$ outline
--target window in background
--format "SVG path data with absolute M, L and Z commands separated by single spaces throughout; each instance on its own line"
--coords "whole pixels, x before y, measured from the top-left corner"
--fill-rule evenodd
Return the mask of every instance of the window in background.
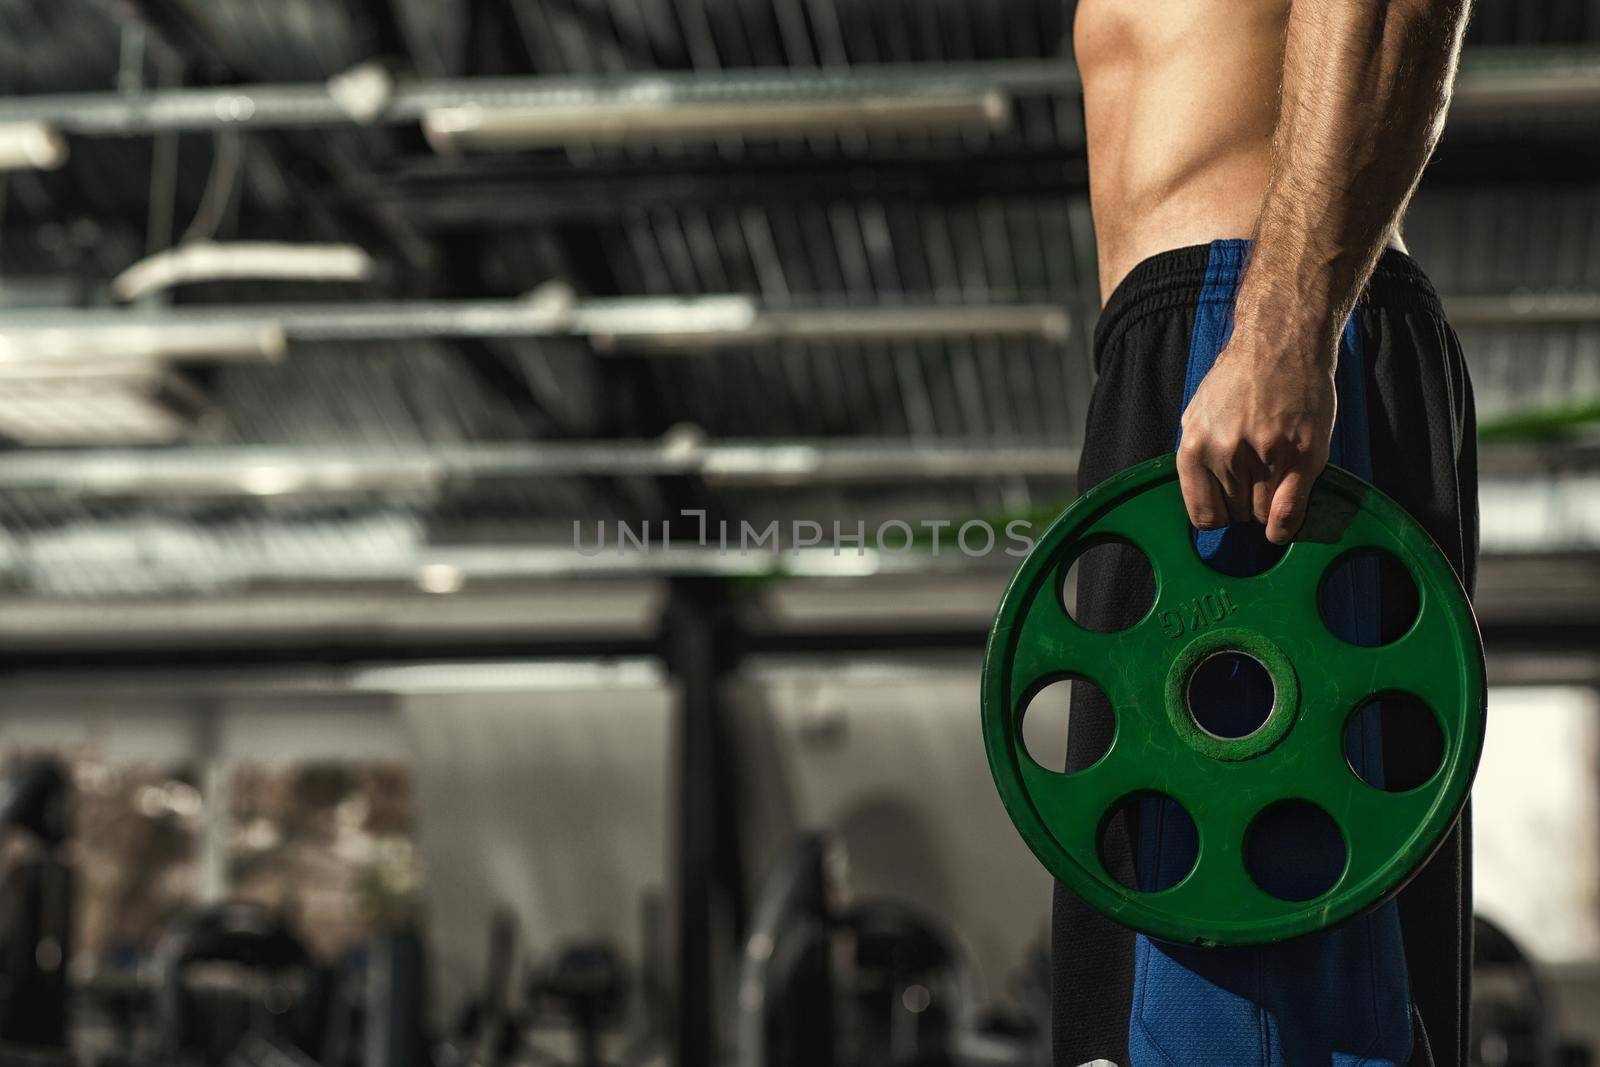
M 91 754 L 61 754 L 71 773 L 74 788 L 72 834 L 69 843 L 75 874 L 76 944 L 74 954 L 80 969 L 93 973 L 135 965 L 152 950 L 170 921 L 194 902 L 198 894 L 200 850 L 205 810 L 195 768 L 109 762 Z
M 1498 688 L 1491 690 L 1485 750 L 1473 794 L 1475 899 L 1478 911 L 1500 924 L 1541 963 L 1600 960 L 1600 791 L 1596 772 L 1600 743 L 1600 700 L 1589 688 Z
M 416 917 L 419 881 L 410 772 L 400 764 L 312 762 L 276 764 L 235 764 L 230 776 L 227 844 L 228 895 L 232 899 L 255 902 L 281 911 L 315 955 L 328 960 L 368 941 L 375 932 L 406 925 Z

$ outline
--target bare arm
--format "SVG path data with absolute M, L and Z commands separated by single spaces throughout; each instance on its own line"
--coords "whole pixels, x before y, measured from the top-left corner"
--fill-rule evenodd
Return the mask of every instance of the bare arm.
M 1288 22 L 1280 112 L 1274 139 L 1274 167 L 1258 220 L 1253 254 L 1236 299 L 1234 334 L 1185 411 L 1178 467 L 1192 523 L 1204 529 L 1253 518 L 1267 525 L 1269 539 L 1284 544 L 1299 529 L 1311 485 L 1326 463 L 1335 412 L 1333 376 L 1341 330 L 1418 182 L 1442 127 L 1466 18 L 1466 0 L 1293 0 Z

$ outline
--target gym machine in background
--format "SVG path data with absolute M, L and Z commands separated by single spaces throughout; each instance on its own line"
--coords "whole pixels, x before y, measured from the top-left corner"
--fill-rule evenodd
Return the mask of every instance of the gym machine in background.
M 827 840 L 819 835 L 801 834 L 777 860 L 758 900 L 740 964 L 736 1031 L 737 1067 L 1041 1067 L 1048 1063 L 1046 1015 L 1048 974 L 1029 969 L 1017 985 L 1017 1003 L 1034 1007 L 1032 1014 L 978 1014 L 974 977 L 952 931 L 931 916 L 899 901 L 864 901 L 842 906 L 828 875 Z M 1045 983 L 1038 996 L 1027 995 L 1029 979 Z
M 53 759 L 21 761 L 0 778 L 0 844 L 6 845 L 9 859 L 0 875 L 0 1019 L 0 1051 L 32 1049 L 38 1057 L 68 1046 L 67 965 L 71 952 L 73 873 L 63 854 L 69 831 L 71 784 L 66 769 Z
M 1527 954 L 1501 927 L 1482 916 L 1475 916 L 1473 938 L 1473 989 L 1469 1054 L 1475 1067 L 1590 1067 L 1594 1056 L 1584 1047 L 1567 1039 L 1558 1031 L 1547 983 Z
M 509 912 L 490 916 L 488 966 L 481 989 L 446 1031 L 430 1033 L 425 939 L 417 929 L 389 930 L 339 961 L 316 961 L 284 917 L 260 906 L 232 903 L 195 908 L 174 921 L 145 966 L 71 985 L 65 963 L 71 942 L 70 779 L 59 762 L 20 762 L 0 780 L 0 814 L 9 858 L 0 880 L 0 1062 L 25 1067 L 573 1067 L 644 1067 L 668 1062 L 670 1005 L 662 960 L 631 967 L 612 945 L 579 942 L 537 956 L 524 950 Z M 825 835 L 798 834 L 777 857 L 757 896 L 739 960 L 735 1001 L 726 1007 L 736 1067 L 1041 1067 L 1048 1062 L 1048 966 L 1041 947 L 1020 962 L 1000 1007 L 980 1008 L 975 979 L 955 931 L 915 908 L 894 900 L 845 901 Z M 1476 925 L 1473 1067 L 1587 1067 L 1593 1058 L 1557 1030 L 1546 977 L 1504 931 L 1481 917 Z M 645 944 L 659 941 L 660 902 L 647 902 Z

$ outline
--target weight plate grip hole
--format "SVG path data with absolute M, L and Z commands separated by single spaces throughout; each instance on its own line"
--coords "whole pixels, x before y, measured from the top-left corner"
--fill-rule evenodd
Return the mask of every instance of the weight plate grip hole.
M 1097 633 L 1117 633 L 1129 629 L 1147 615 L 1154 603 L 1156 595 L 1154 572 L 1148 556 L 1137 546 L 1124 538 L 1109 536 L 1094 539 L 1078 550 L 1064 570 L 1060 594 L 1064 610 L 1079 626 Z M 1115 598 L 1100 597 L 1089 611 L 1080 614 L 1077 604 L 1077 590 L 1084 581 L 1096 588 L 1104 588 L 1109 579 L 1120 592 Z
M 1390 644 L 1404 635 L 1416 621 L 1421 607 L 1417 587 L 1408 568 L 1391 552 L 1371 547 L 1356 549 L 1342 555 L 1330 565 L 1318 586 L 1318 608 L 1324 623 L 1335 636 L 1352 645 L 1371 648 Z
M 1021 713 L 1020 732 L 1024 748 L 1032 760 L 1046 770 L 1057 772 L 1082 770 L 1093 765 L 1109 751 L 1115 732 L 1115 719 L 1108 699 L 1098 686 L 1083 677 L 1071 676 L 1055 679 L 1037 689 L 1028 700 Z
M 1198 858 L 1198 830 L 1190 813 L 1177 800 L 1155 791 L 1139 791 L 1122 798 L 1107 812 L 1100 825 L 1097 844 L 1100 861 L 1108 874 L 1127 889 L 1148 893 L 1159 892 L 1176 886 L 1192 871 Z
M 1346 865 L 1347 851 L 1343 835 L 1333 817 L 1316 805 L 1302 799 L 1289 799 L 1268 806 L 1253 819 L 1245 834 L 1244 859 L 1247 872 L 1258 887 L 1273 897 L 1288 901 L 1308 901 L 1324 895 L 1336 884 Z
M 1412 694 L 1392 691 L 1380 694 L 1364 702 L 1353 711 L 1346 722 L 1343 740 L 1345 759 L 1354 774 L 1370 787 L 1394 793 L 1406 792 L 1424 785 L 1434 777 L 1444 761 L 1444 736 L 1436 715 L 1426 703 Z
M 1191 539 L 1197 554 L 1204 563 L 1214 571 L 1234 578 L 1245 578 L 1258 576 L 1273 568 L 1283 558 L 1288 546 L 1275 544 L 1267 540 L 1264 525 L 1252 522 L 1236 523 L 1217 530 L 1193 530 Z

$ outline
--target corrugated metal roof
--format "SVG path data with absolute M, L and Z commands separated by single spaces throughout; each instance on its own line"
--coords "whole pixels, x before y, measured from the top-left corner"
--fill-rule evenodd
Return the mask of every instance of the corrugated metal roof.
M 191 443 L 376 446 L 652 436 L 686 423 L 714 439 L 856 438 L 1025 442 L 1077 448 L 1092 379 L 1086 349 L 1097 301 L 1092 232 L 1081 177 L 1082 125 L 1076 99 L 1025 94 L 1000 130 L 559 149 L 439 162 L 410 127 L 245 134 L 242 183 L 225 194 L 217 235 L 338 238 L 364 245 L 384 264 L 378 281 L 366 286 L 207 285 L 182 291 L 183 301 L 515 295 L 556 280 L 585 296 L 751 293 L 773 307 L 1039 302 L 1063 305 L 1074 320 L 1065 340 L 785 341 L 697 356 L 597 353 L 584 340 L 297 344 L 281 363 L 223 365 L 191 372 L 212 411 L 193 428 Z M 321 80 L 375 56 L 403 75 L 584 74 L 1046 58 L 1063 56 L 1073 5 L 1052 0 L 561 0 L 512 0 L 502 25 L 469 30 L 469 4 L 395 0 L 340 5 L 309 0 L 169 0 L 122 7 L 83 0 L 0 0 L 0 92 L 87 91 L 191 79 Z M 0 494 L 1 556 L 21 585 L 63 593 L 224 583 L 282 560 L 351 559 L 446 540 L 525 540 L 567 516 L 661 517 L 674 501 L 657 480 L 558 478 L 489 487 L 455 483 L 423 497 L 375 493 L 338 502 L 93 500 L 34 492 Z M 104 282 L 150 247 L 184 231 L 217 173 L 218 138 L 186 134 L 74 140 L 72 159 L 59 172 L 0 175 L 5 207 L 0 264 L 8 299 L 104 301 Z M 1406 229 L 1413 250 L 1446 293 L 1495 294 L 1518 289 L 1600 288 L 1600 191 L 1554 173 L 1545 187 L 1500 182 L 1425 184 Z M 1600 395 L 1600 325 L 1479 327 L 1464 336 L 1486 414 Z M 1059 501 L 1067 486 L 1017 478 L 999 484 L 709 491 L 712 508 L 731 517 L 881 515 L 891 506 L 959 516 Z M 583 211 L 501 222 L 490 212 L 448 224 L 408 217 L 387 194 L 403 187 L 426 199 L 447 177 L 456 195 L 538 200 L 546 188 L 580 189 L 587 174 L 649 191 L 648 206 L 589 204 Z M 1565 45 L 1600 42 L 1600 3 L 1488 1 L 1477 5 L 1471 43 Z M 787 187 L 764 202 L 759 185 L 725 197 L 696 174 L 734 174 L 758 164 Z M 1004 176 L 1016 165 L 1044 177 L 986 187 L 984 165 Z M 806 191 L 816 167 L 830 175 L 822 193 Z M 145 33 L 134 12 L 164 12 Z

